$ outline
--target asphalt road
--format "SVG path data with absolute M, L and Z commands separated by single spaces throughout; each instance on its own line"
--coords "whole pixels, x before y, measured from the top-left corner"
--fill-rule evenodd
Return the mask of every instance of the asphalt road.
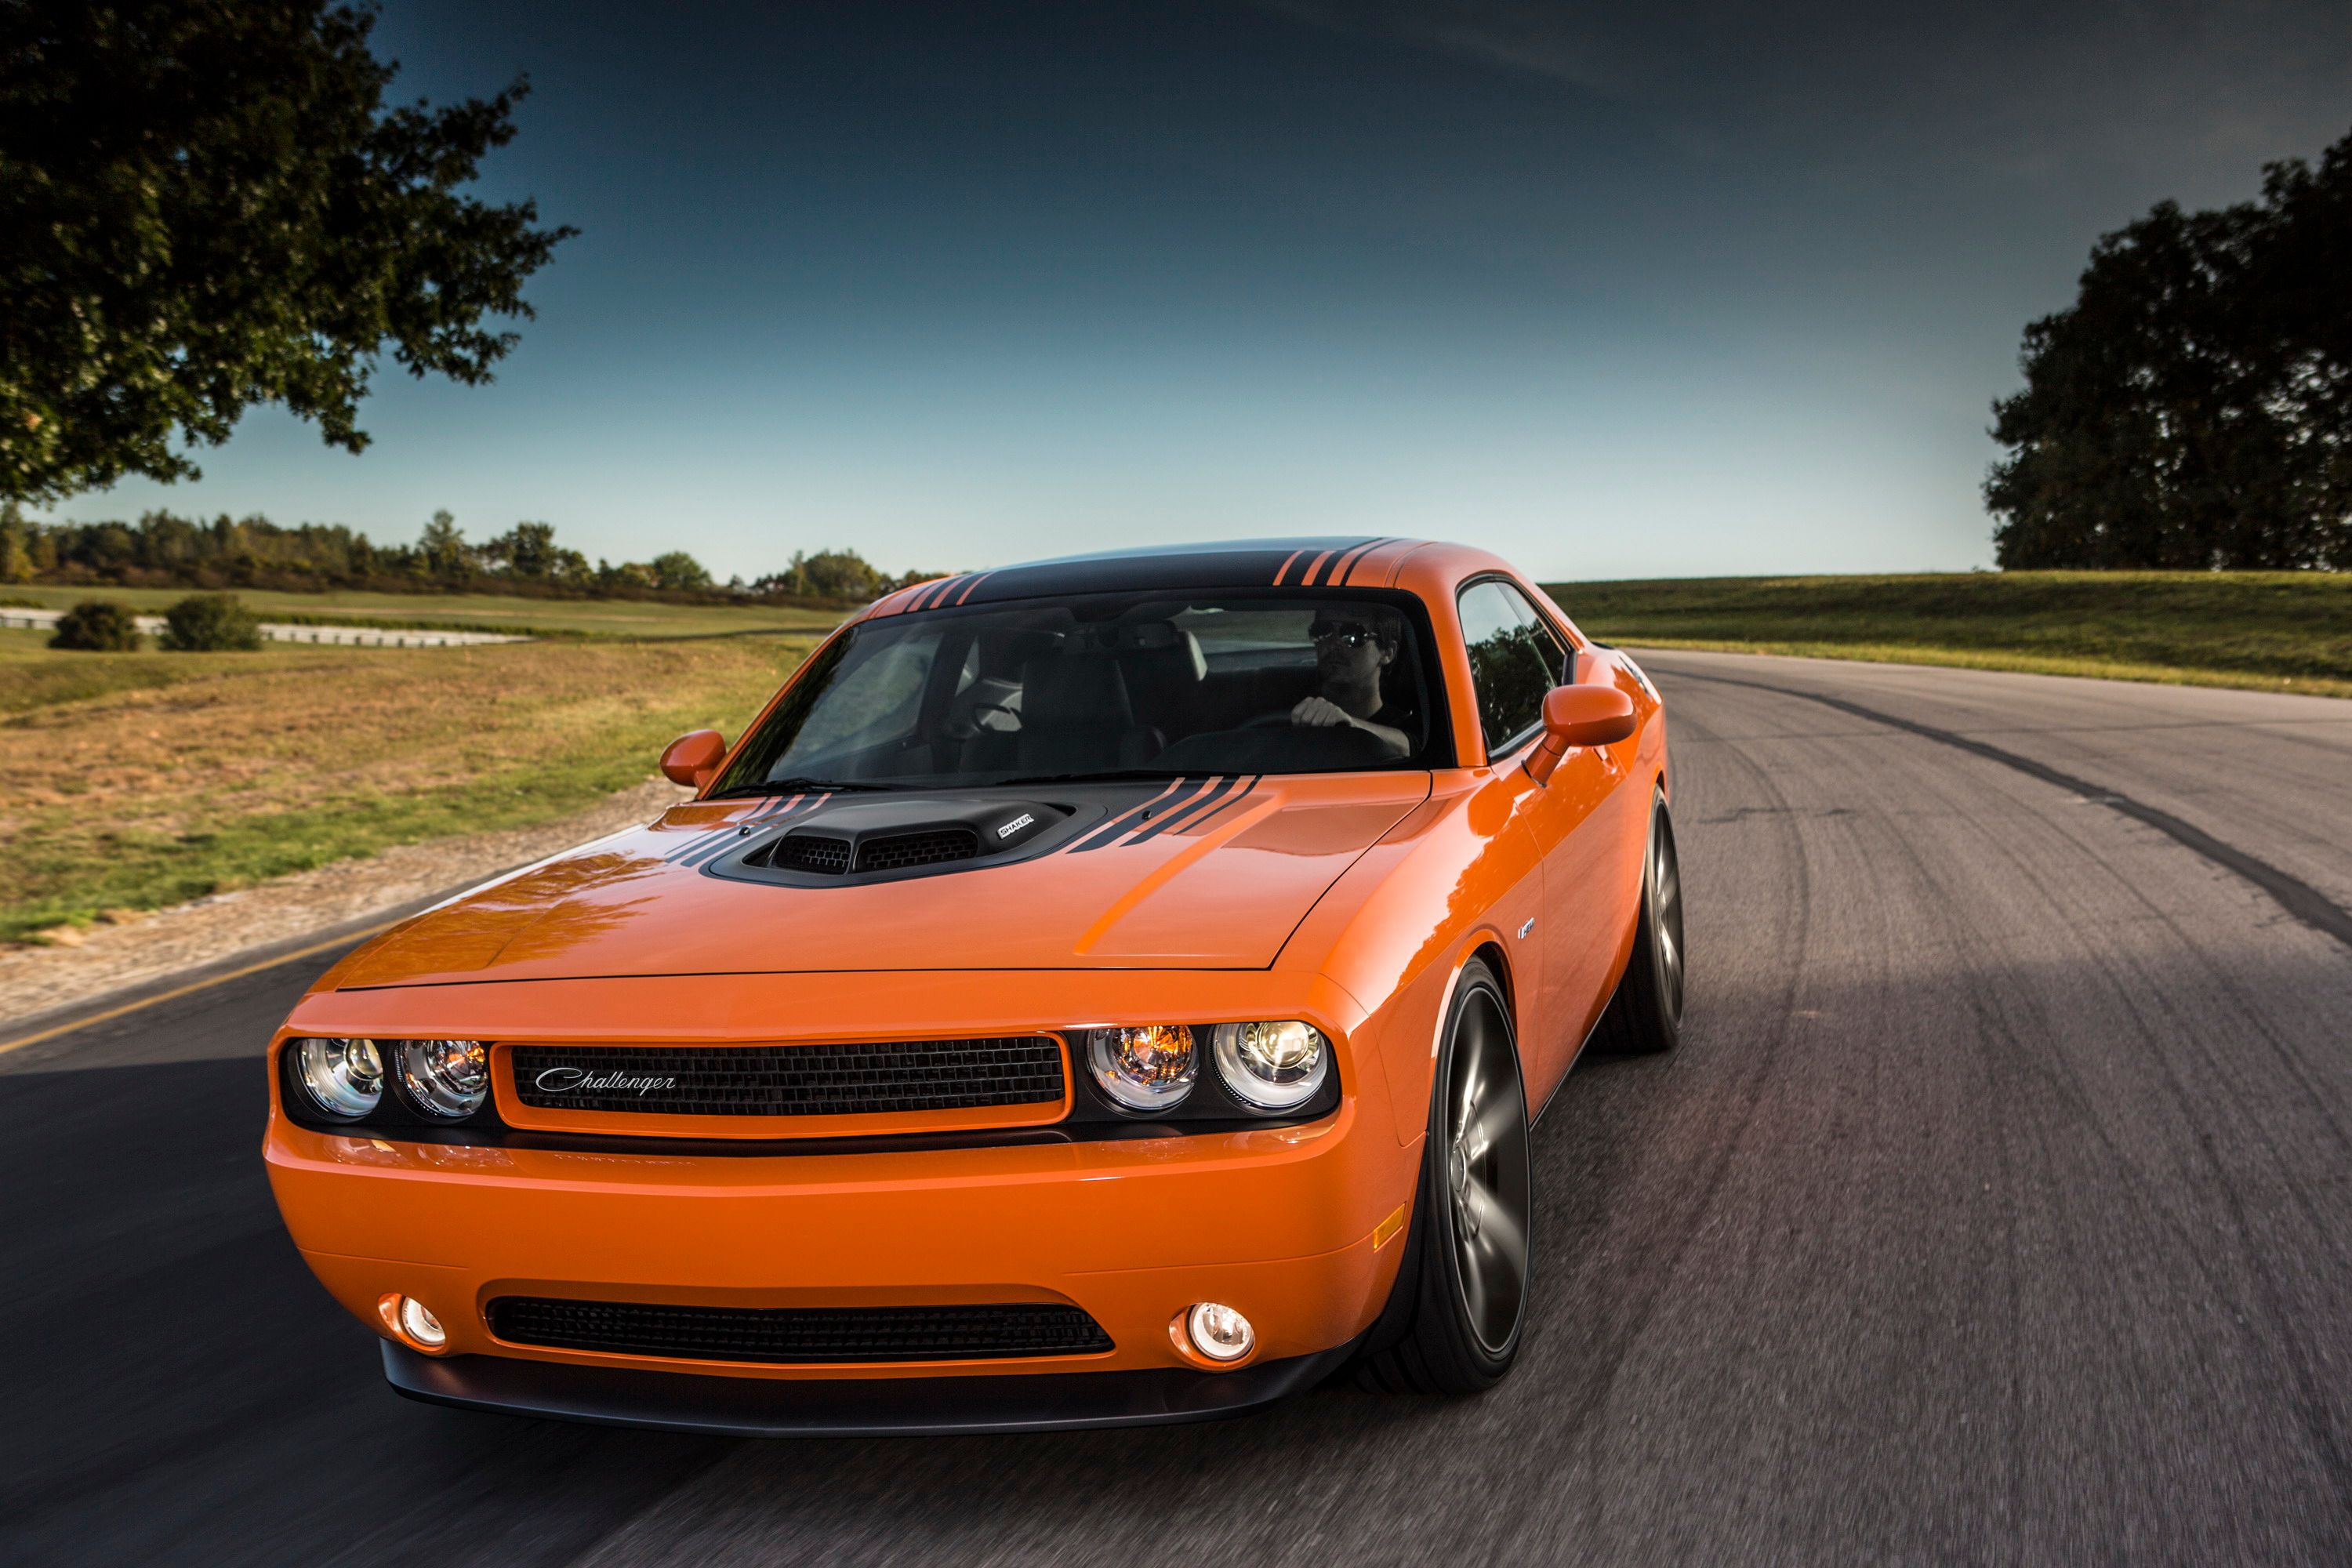
M 0 1562 L 336 1563 L 1785 1562 L 2315 1562 L 2352 1561 L 2352 702 L 1935 670 L 1659 653 L 1646 661 L 1671 700 L 1693 970 L 1686 1045 L 1674 1059 L 1580 1068 L 1539 1128 L 1537 1316 L 1515 1377 L 1474 1402 L 1400 1402 L 1330 1388 L 1241 1423 L 1040 1438 L 734 1444 L 538 1424 L 408 1405 L 380 1386 L 372 1337 L 330 1306 L 279 1234 L 258 1164 L 258 1043 L 308 976 L 295 965 L 0 1058 Z

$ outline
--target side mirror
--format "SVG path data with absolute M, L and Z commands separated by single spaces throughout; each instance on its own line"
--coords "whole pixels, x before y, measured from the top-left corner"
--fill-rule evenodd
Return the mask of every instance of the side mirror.
M 715 730 L 700 730 L 679 736 L 666 748 L 660 759 L 660 772 L 673 783 L 698 789 L 707 783 L 726 754 L 727 743 L 722 734 Z
M 1616 687 L 1595 684 L 1571 684 L 1554 688 L 1546 694 L 1541 711 L 1544 732 L 1532 747 L 1526 763 L 1528 773 L 1539 784 L 1545 784 L 1570 747 L 1592 747 L 1613 743 L 1633 735 L 1638 723 L 1631 696 Z

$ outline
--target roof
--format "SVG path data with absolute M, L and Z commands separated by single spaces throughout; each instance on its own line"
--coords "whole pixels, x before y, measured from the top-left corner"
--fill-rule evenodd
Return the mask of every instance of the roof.
M 1279 538 L 1160 546 L 1089 553 L 960 574 L 898 592 L 877 603 L 873 614 L 887 615 L 999 601 L 1135 589 L 1291 586 L 1385 586 L 1391 581 L 1395 563 L 1420 543 L 1416 541 L 1383 536 Z

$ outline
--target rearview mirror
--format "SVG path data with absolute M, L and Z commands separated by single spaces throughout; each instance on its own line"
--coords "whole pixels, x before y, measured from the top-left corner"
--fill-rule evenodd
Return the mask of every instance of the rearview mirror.
M 707 784 L 725 755 L 728 745 L 722 734 L 715 730 L 701 730 L 687 733 L 671 742 L 661 756 L 659 766 L 663 774 L 675 784 L 698 789 Z
M 1538 784 L 1546 784 L 1569 748 L 1607 745 L 1633 736 L 1638 724 L 1631 696 L 1616 687 L 1595 684 L 1572 684 L 1553 688 L 1546 695 L 1541 710 L 1543 731 L 1528 756 L 1527 772 Z

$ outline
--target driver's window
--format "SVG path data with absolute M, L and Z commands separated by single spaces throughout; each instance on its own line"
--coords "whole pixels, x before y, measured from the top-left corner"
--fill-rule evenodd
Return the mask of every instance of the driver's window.
M 1484 736 L 1490 759 L 1502 755 L 1539 724 L 1545 694 L 1564 679 L 1566 653 L 1521 594 L 1505 583 L 1490 580 L 1472 584 L 1459 595 L 1458 608 Z

